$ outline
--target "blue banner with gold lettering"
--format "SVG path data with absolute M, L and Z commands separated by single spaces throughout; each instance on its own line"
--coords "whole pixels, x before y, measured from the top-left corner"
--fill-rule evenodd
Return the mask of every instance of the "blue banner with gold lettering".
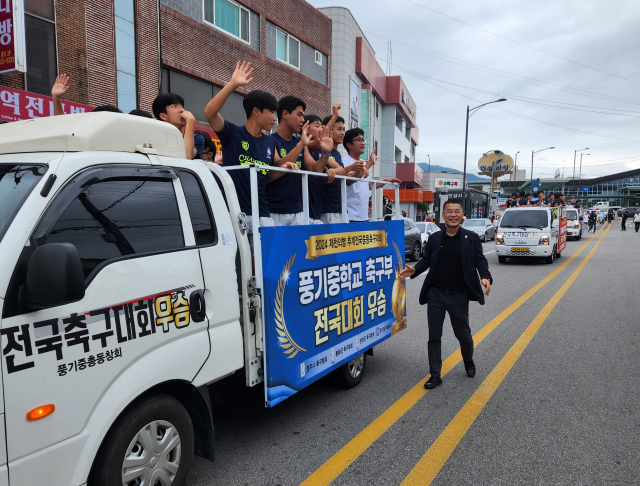
M 397 276 L 404 266 L 405 243 L 403 221 L 381 221 L 377 222 L 324 225 L 313 225 L 261 228 L 263 263 L 265 321 L 265 354 L 267 393 L 267 406 L 273 406 L 398 332 L 406 327 L 406 299 L 405 282 Z

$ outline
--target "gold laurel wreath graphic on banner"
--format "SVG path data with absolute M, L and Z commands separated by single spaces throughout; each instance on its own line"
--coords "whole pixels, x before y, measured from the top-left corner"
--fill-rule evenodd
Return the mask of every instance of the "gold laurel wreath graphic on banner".
M 406 329 L 407 323 L 406 317 L 404 317 L 406 306 L 406 286 L 404 279 L 400 278 L 400 274 L 402 271 L 402 255 L 395 241 L 392 242 L 398 257 L 398 264 L 395 270 L 395 279 L 392 292 L 392 311 L 396 320 L 392 327 L 391 335 L 393 335 L 402 330 Z
M 306 350 L 297 344 L 290 335 L 286 326 L 283 303 L 284 297 L 284 292 L 289 275 L 297 254 L 296 252 L 286 263 L 281 274 L 278 284 L 275 301 L 275 314 L 276 330 L 279 336 L 280 347 L 284 349 L 284 353 L 288 355 L 288 359 L 295 357 L 299 351 L 306 352 Z

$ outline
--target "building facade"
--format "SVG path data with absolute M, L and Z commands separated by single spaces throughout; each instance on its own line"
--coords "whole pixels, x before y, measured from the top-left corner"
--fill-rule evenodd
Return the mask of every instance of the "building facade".
M 250 61 L 256 70 L 249 90 L 259 89 L 269 91 L 278 98 L 292 94 L 304 99 L 310 112 L 331 113 L 331 56 L 332 24 L 330 19 L 303 0 L 141 0 L 89 0 L 82 2 L 70 0 L 25 0 L 25 23 L 27 54 L 27 72 L 0 76 L 0 86 L 45 96 L 49 94 L 57 74 L 66 73 L 72 79 L 65 100 L 93 107 L 108 104 L 117 106 L 126 113 L 135 108 L 151 111 L 152 102 L 159 92 L 175 92 L 185 97 L 185 108 L 193 113 L 200 125 L 204 128 L 204 106 L 228 81 L 238 60 Z M 221 113 L 234 123 L 244 123 L 246 119 L 242 107 L 242 97 L 248 90 L 238 90 Z
M 418 143 L 418 129 L 416 121 L 416 106 L 401 76 L 386 76 L 376 59 L 374 51 L 350 11 L 342 7 L 328 7 L 319 9 L 333 21 L 331 81 L 331 98 L 333 103 L 339 102 L 342 106 L 342 115 L 345 119 L 347 128 L 360 127 L 365 133 L 367 156 L 375 147 L 379 159 L 373 170 L 374 177 L 396 177 L 395 164 L 415 162 L 415 148 Z

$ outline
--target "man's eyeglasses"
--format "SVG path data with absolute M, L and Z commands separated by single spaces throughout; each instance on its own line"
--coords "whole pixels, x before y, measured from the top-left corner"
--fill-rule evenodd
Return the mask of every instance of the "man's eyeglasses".
M 452 214 L 462 214 L 462 211 L 460 210 L 447 210 L 446 209 L 445 214 L 449 215 Z
M 353 142 L 363 142 L 365 141 L 364 138 L 357 138 L 353 139 Z

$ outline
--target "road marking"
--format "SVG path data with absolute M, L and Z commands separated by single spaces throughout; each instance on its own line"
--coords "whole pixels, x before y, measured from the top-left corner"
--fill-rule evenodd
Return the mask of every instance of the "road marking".
M 421 399 L 422 399 L 429 390 L 424 389 L 423 382 L 428 378 L 425 377 L 400 398 L 357 435 L 346 444 L 305 480 L 299 486 L 319 486 L 328 485 L 334 480 Z M 564 269 L 594 238 L 592 237 L 587 241 L 569 258 L 546 277 L 524 294 L 476 333 L 473 337 L 474 341 L 474 348 L 478 346 L 493 330 Z M 458 349 L 442 363 L 441 376 L 443 377 L 463 360 Z
M 484 255 L 495 252 L 495 250 L 490 250 L 492 251 L 485 252 Z
M 420 485 L 428 485 L 432 482 L 498 387 L 502 382 L 552 311 L 580 274 L 599 246 L 608 230 L 607 228 L 600 236 L 596 244 L 584 260 L 544 307 L 465 404 L 434 442 L 401 484 L 401 486 Z

